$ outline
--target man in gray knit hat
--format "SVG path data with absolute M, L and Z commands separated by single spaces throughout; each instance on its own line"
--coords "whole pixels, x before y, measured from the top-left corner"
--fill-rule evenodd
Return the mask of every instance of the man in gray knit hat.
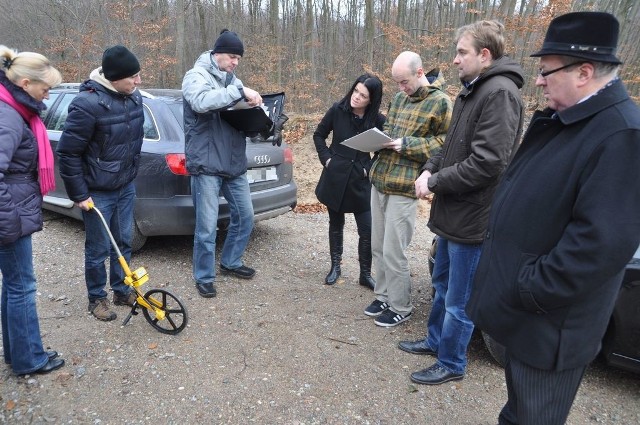
M 197 60 L 194 67 L 185 74 L 182 85 L 184 101 L 185 143 L 186 165 L 191 178 L 191 187 L 196 216 L 193 256 L 193 272 L 196 288 L 202 297 L 210 298 L 216 296 L 215 279 L 216 275 L 215 252 L 219 199 L 221 192 L 230 205 L 230 221 L 220 260 L 220 272 L 244 279 L 251 279 L 256 271 L 245 265 L 242 258 L 253 228 L 253 209 L 247 177 L 246 142 L 246 135 L 229 124 L 220 115 L 220 111 L 232 107 L 243 99 L 249 106 L 259 106 L 263 101 L 258 92 L 246 86 L 233 74 L 244 52 L 244 46 L 237 34 L 225 29 L 220 34 L 212 50 L 204 52 Z

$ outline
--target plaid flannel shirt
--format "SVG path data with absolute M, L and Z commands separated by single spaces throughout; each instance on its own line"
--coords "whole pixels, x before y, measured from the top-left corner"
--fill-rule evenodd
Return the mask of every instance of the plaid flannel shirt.
M 421 168 L 431 156 L 443 145 L 452 115 L 452 101 L 444 91 L 444 79 L 439 72 L 437 78 L 429 85 L 419 88 L 413 95 L 409 96 L 402 92 L 396 94 L 390 105 L 384 129 L 385 133 L 394 139 L 402 137 L 402 146 L 400 152 L 389 149 L 383 149 L 379 151 L 370 173 L 370 179 L 375 188 L 382 193 L 387 194 L 399 195 L 416 198 L 414 183 L 420 173 Z

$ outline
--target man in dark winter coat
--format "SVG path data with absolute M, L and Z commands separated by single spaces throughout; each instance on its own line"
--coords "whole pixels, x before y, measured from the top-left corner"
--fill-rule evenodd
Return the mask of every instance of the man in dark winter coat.
M 253 228 L 254 214 L 247 177 L 246 140 L 245 133 L 236 129 L 220 117 L 220 111 L 232 107 L 244 99 L 249 106 L 262 105 L 262 98 L 258 92 L 244 85 L 234 72 L 244 52 L 244 45 L 236 33 L 225 29 L 218 36 L 213 49 L 201 54 L 192 69 L 185 74 L 182 84 L 184 100 L 185 148 L 187 170 L 191 176 L 191 188 L 196 217 L 193 257 L 193 272 L 196 288 L 200 296 L 207 298 L 216 296 L 215 280 L 216 276 L 215 259 L 216 240 L 220 192 L 228 199 L 230 210 L 230 222 L 221 254 L 220 271 L 243 279 L 252 279 L 256 270 L 243 264 L 243 256 Z
M 123 282 L 125 276 L 106 231 L 97 214 L 89 209 L 93 203 L 103 215 L 125 260 L 130 261 L 135 189 L 133 181 L 137 174 L 142 143 L 144 118 L 142 97 L 136 87 L 141 83 L 139 61 L 126 47 L 118 45 L 105 50 L 102 60 L 102 66 L 91 72 L 90 78 L 81 85 L 80 92 L 71 103 L 63 132 L 57 147 L 60 173 L 69 197 L 81 209 L 85 226 L 85 277 L 89 301 L 89 311 L 97 318 L 104 321 L 114 320 L 117 314 L 110 308 L 105 289 L 107 278 L 105 260 L 110 256 L 110 268 L 109 279 L 115 305 L 133 305 L 137 295 Z
M 613 15 L 597 12 L 577 12 L 559 16 L 551 22 L 541 50 L 531 56 L 540 57 L 537 85 L 543 89 L 549 108 L 535 113 L 521 145 L 504 175 L 495 195 L 486 236 L 467 312 L 476 325 L 506 347 L 506 376 L 508 400 L 499 416 L 499 424 L 564 424 L 587 365 L 597 354 L 619 291 L 625 267 L 640 242 L 640 111 L 629 97 L 617 74 L 621 61 L 615 56 L 619 24 Z
M 427 326 L 428 336 L 424 340 L 399 342 L 399 349 L 415 354 L 428 354 L 438 357 L 435 364 L 411 375 L 412 382 L 433 385 L 463 378 L 467 363 L 466 351 L 474 326 L 465 311 L 488 222 L 489 209 L 496 186 L 520 137 L 523 123 L 523 104 L 519 90 L 524 83 L 522 67 L 504 55 L 503 25 L 496 21 L 480 21 L 457 30 L 457 53 L 453 63 L 457 66 L 463 87 L 454 104 L 452 121 L 443 149 L 427 162 L 415 184 L 417 197 L 424 198 L 431 193 L 435 193 L 428 226 L 438 237 L 436 256 L 432 279 L 435 295 Z

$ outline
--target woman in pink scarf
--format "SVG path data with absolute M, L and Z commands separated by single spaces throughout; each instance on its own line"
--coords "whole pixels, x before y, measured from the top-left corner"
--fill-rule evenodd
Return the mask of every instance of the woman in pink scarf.
M 38 113 L 45 108 L 43 99 L 48 98 L 49 89 L 62 81 L 60 73 L 40 54 L 28 52 L 18 53 L 4 46 L 0 46 L 0 270 L 2 275 L 1 302 L 0 308 L 2 328 L 3 352 L 5 363 L 10 364 L 16 374 L 48 373 L 63 366 L 64 362 L 55 351 L 45 351 L 41 339 L 36 306 L 36 282 L 32 257 L 32 233 L 42 229 L 41 203 L 43 195 L 54 187 L 53 156 L 45 128 Z

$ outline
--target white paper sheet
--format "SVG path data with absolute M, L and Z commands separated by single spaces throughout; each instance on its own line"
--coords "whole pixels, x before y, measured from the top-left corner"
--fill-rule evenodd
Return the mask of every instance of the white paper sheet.
M 374 152 L 383 148 L 384 143 L 394 140 L 378 129 L 374 127 L 355 136 L 343 141 L 341 144 L 363 152 Z

